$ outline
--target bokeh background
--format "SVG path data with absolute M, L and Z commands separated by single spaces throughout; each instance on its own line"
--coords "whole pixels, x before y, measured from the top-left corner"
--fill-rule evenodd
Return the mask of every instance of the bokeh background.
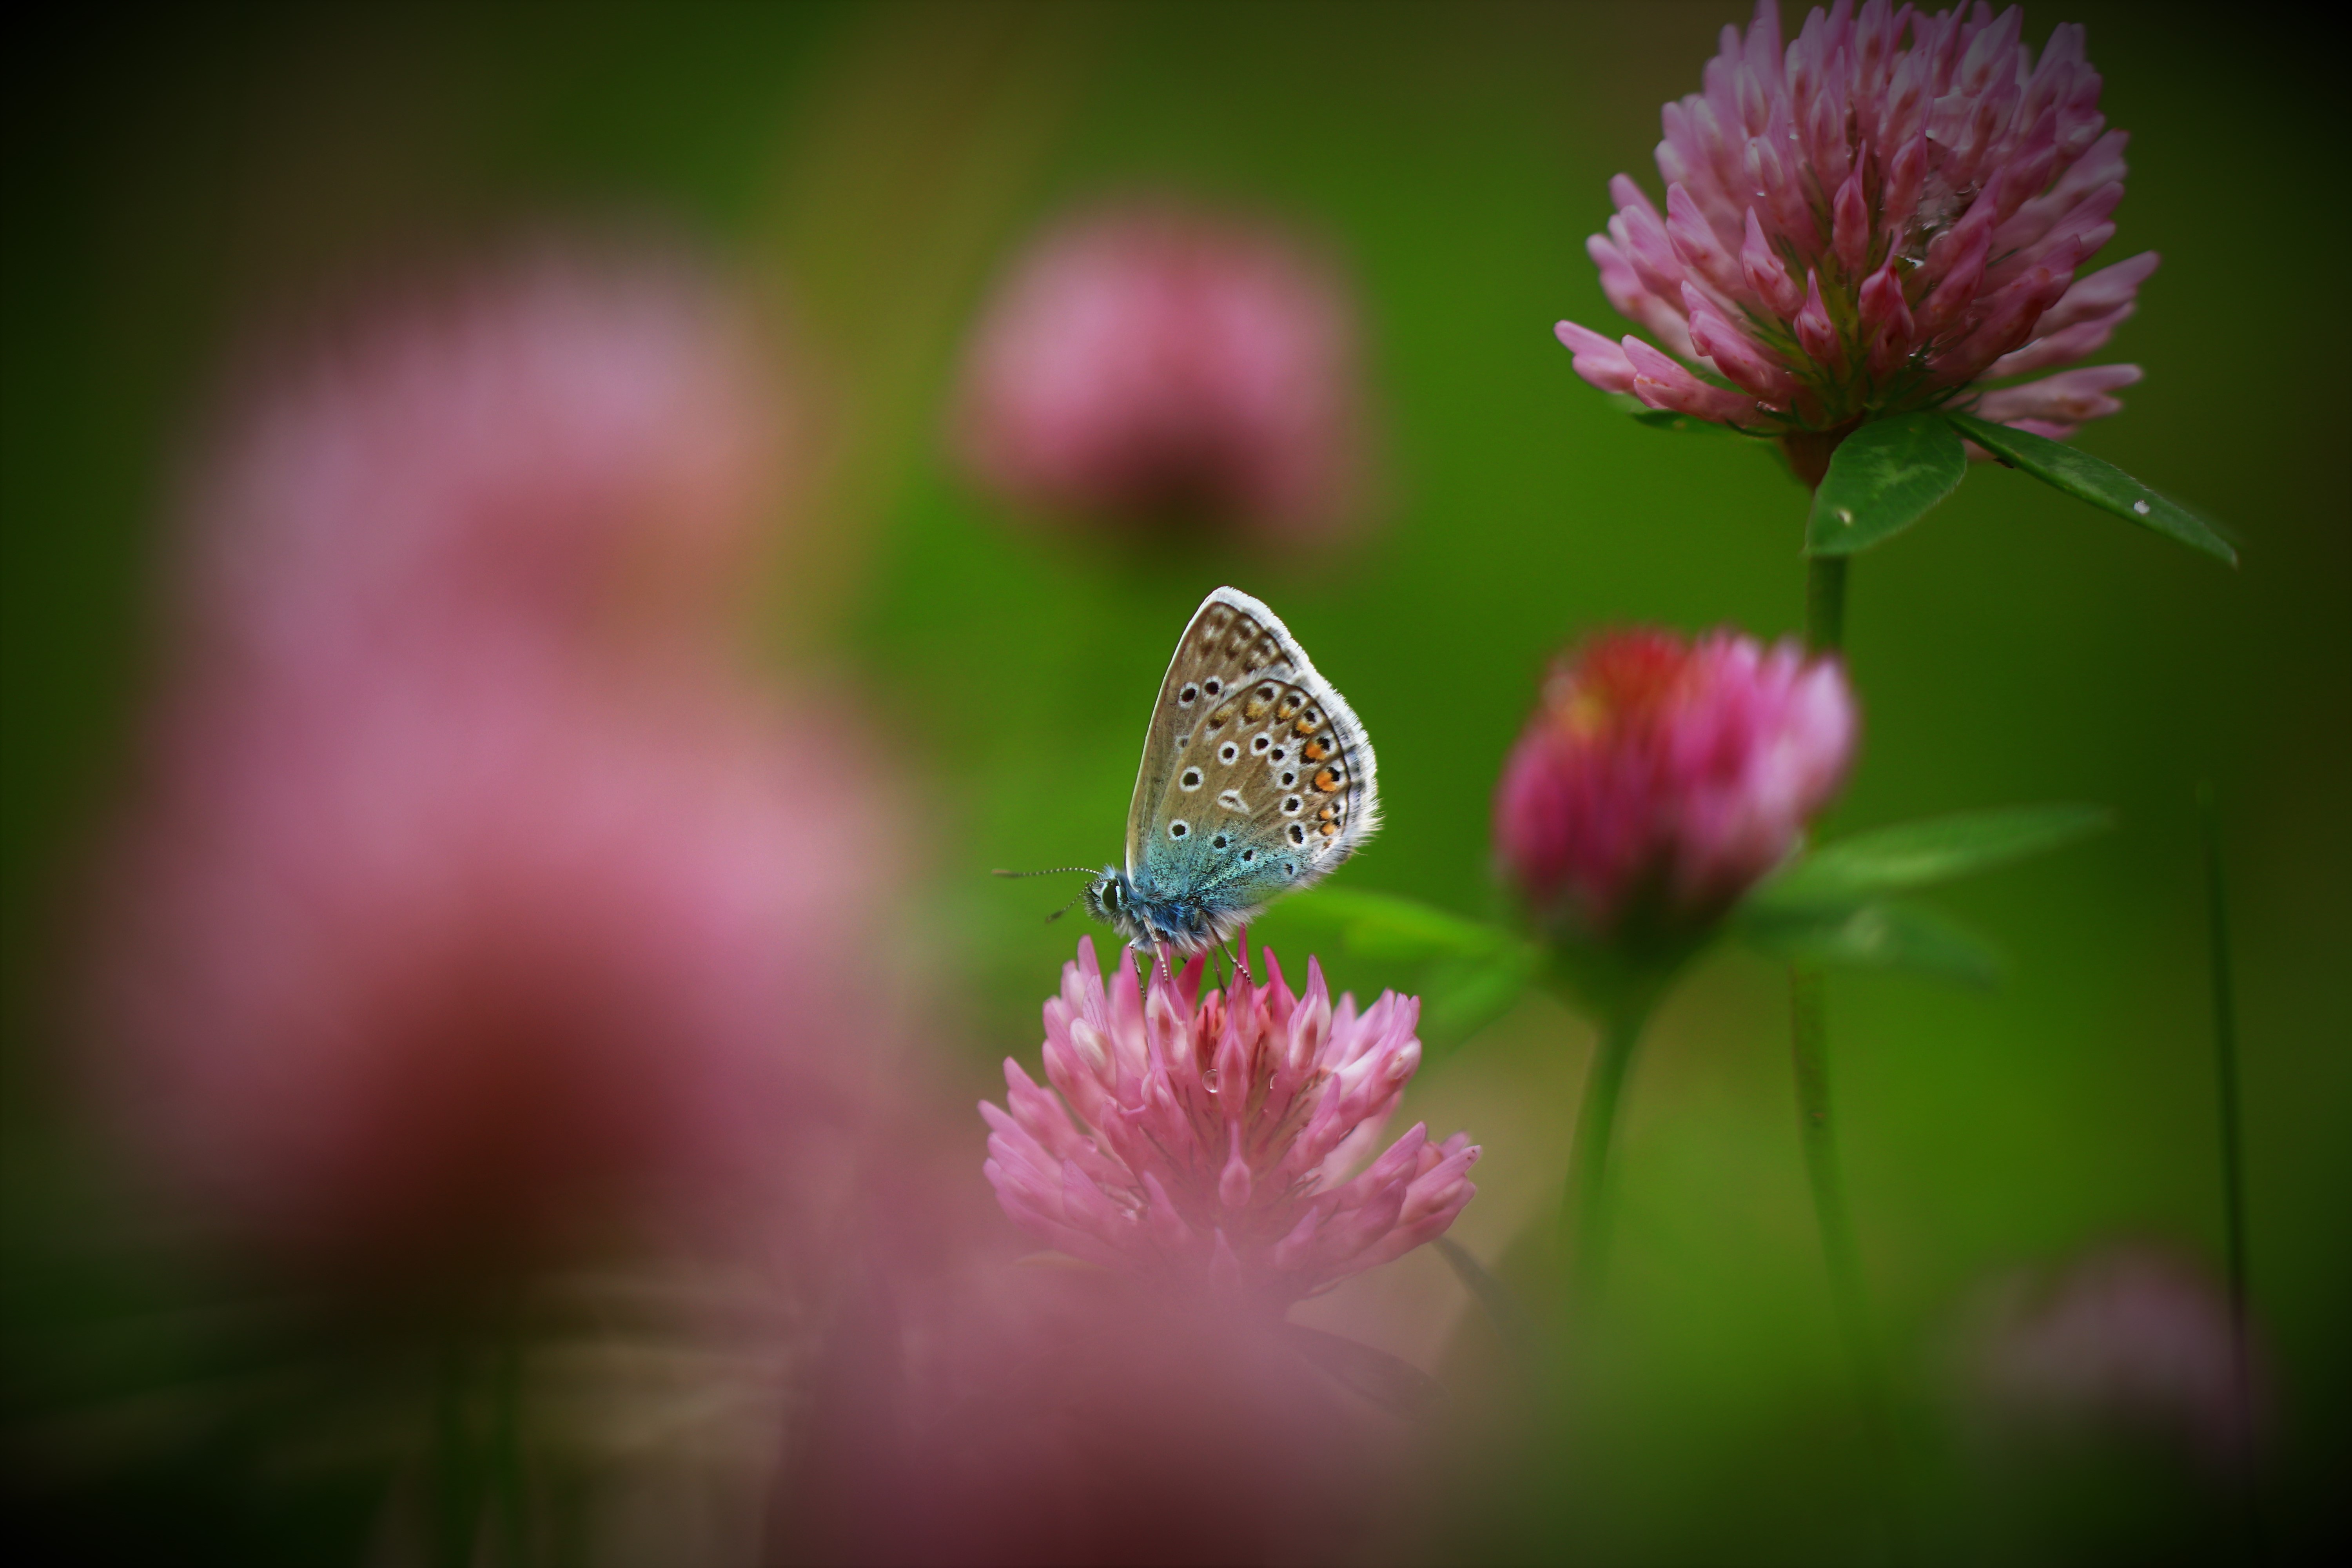
M 230 9 L 93 16 L 10 51 L 0 354 L 5 1043 L 0 1060 L 0 1303 L 10 1493 L 92 1525 L 85 1548 L 309 1562 L 366 1534 L 364 1489 L 272 1484 L 190 1426 L 118 1441 L 100 1419 L 210 1373 L 195 1316 L 213 1284 L 151 1236 L 139 1194 L 74 1092 L 73 914 L 154 669 L 159 531 L 208 398 L 246 336 L 309 300 L 457 243 L 583 223 L 677 237 L 722 260 L 814 365 L 827 460 L 799 541 L 778 566 L 767 657 L 854 700 L 894 748 L 917 869 L 893 868 L 939 1074 L 976 1097 L 1007 1052 L 1034 1061 L 1038 1005 L 1076 932 L 1042 919 L 1065 892 L 984 873 L 1114 857 L 1147 705 L 1182 618 L 1208 588 L 1230 581 L 1274 603 L 1379 741 L 1390 826 L 1341 881 L 1495 916 L 1487 801 L 1547 653 L 1589 628 L 1636 620 L 1789 634 L 1801 619 L 1802 491 L 1745 442 L 1643 429 L 1573 377 L 1550 322 L 1612 321 L 1582 248 L 1620 170 L 1653 184 L 1658 104 L 1691 89 L 1733 5 L 956 5 Z M 2099 5 L 2029 11 L 2028 37 L 2082 19 L 2111 122 L 2135 133 L 2115 257 L 2154 247 L 2166 259 L 2109 353 L 2149 374 L 2080 444 L 2228 522 L 2245 541 L 2235 574 L 1996 469 L 1854 569 L 1848 640 L 1867 726 L 1841 828 L 1986 805 L 2083 799 L 2115 808 L 2118 832 L 1949 891 L 1943 907 L 1999 938 L 2011 974 L 1991 994 L 1892 977 L 1836 982 L 1832 1046 L 1848 1181 L 1904 1421 L 1914 1552 L 1929 1562 L 2198 1558 L 2239 1536 L 2228 1486 L 2156 1453 L 2019 1454 L 1974 1436 L 1950 1384 L 1956 1327 L 1986 1279 L 2122 1238 L 2219 1263 L 2221 1213 L 2194 784 L 2220 789 L 2238 932 L 2253 1305 L 2275 1401 L 2258 1491 L 2275 1543 L 2343 1538 L 2352 1415 L 2352 422 L 2344 286 L 2348 210 L 2326 62 L 2299 32 L 2214 9 Z M 1016 242 L 1071 204 L 1143 189 L 1276 214 L 1342 258 L 1367 311 L 1380 488 L 1364 533 L 1347 548 L 1276 553 L 1228 536 L 1116 541 L 1029 528 L 960 480 L 941 437 L 961 333 Z M 1622 1223 L 1593 1444 L 1520 1478 L 1573 1490 L 1576 1542 L 1602 1562 L 1870 1561 L 1883 1554 L 1873 1454 L 1840 1357 L 1795 1136 L 1781 974 L 1727 952 L 1678 991 L 1638 1061 L 1622 1126 Z M 1482 1140 L 1481 1193 L 1454 1235 L 1493 1262 L 1557 1193 L 1588 1034 L 1534 998 L 1468 1040 L 1437 1038 L 1406 1110 Z M 1426 1253 L 1316 1310 L 1441 1371 L 1460 1305 Z M 1507 1500 L 1464 1476 L 1458 1513 L 1397 1553 L 1465 1556 Z M 1333 977 L 1362 993 L 1399 978 L 1360 960 Z M 1288 949 L 1312 924 L 1277 912 L 1259 934 Z

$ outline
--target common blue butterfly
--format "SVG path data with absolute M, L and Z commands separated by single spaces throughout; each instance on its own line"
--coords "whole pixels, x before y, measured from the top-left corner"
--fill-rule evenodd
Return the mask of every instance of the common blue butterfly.
M 1375 755 L 1360 721 L 1267 605 L 1226 585 L 1212 592 L 1194 613 L 1171 658 L 1153 709 L 1127 822 L 1125 865 L 1102 868 L 1082 895 L 1090 912 L 1142 950 L 1162 942 L 1187 955 L 1223 942 L 1276 896 L 1314 885 L 1349 858 L 1380 824 Z

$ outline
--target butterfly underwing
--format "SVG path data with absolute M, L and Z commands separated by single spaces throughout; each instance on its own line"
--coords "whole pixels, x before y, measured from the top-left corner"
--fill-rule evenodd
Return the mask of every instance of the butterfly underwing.
M 1152 711 L 1126 827 L 1125 865 L 1102 868 L 1084 894 L 1089 910 L 1140 949 L 1163 943 L 1186 955 L 1223 942 L 1276 897 L 1314 885 L 1349 858 L 1380 824 L 1375 754 L 1360 721 L 1267 605 L 1228 585 L 1211 592 L 1192 617 L 1170 663 Z

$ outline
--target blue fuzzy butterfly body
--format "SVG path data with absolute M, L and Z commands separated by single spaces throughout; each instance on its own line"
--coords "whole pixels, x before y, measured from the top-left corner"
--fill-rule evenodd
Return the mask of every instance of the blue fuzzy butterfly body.
M 1084 894 L 1090 911 L 1140 948 L 1164 943 L 1186 954 L 1223 942 L 1276 897 L 1316 884 L 1349 857 L 1379 825 L 1376 760 L 1361 723 L 1265 605 L 1234 588 L 1220 587 L 1197 609 L 1171 662 L 1153 710 L 1127 824 L 1126 864 L 1104 868 Z

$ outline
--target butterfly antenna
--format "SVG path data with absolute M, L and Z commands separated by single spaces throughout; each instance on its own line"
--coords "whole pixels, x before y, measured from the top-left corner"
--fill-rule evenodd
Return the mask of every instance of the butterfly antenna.
M 1079 892 L 1046 917 L 1045 921 L 1049 925 L 1059 920 L 1085 896 L 1086 889 L 1081 889 Z
M 1076 873 L 1092 876 L 1097 872 L 1097 868 L 1074 866 L 1030 870 L 1015 870 L 1004 868 L 993 868 L 991 874 L 996 877 L 1016 879 L 1060 874 Z

